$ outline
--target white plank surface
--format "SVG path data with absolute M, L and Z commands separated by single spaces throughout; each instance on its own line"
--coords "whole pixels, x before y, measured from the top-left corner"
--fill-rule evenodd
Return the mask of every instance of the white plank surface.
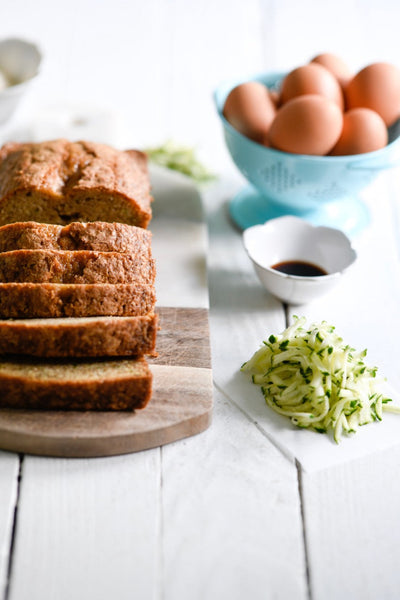
M 400 501 L 400 487 L 395 476 L 400 458 L 400 445 L 392 441 L 391 448 L 319 473 L 303 473 L 301 487 L 303 500 L 312 597 L 330 600 L 338 597 L 393 600 L 398 597 L 399 578 L 393 557 L 398 555 L 400 539 L 397 514 Z M 359 261 L 352 275 L 344 281 L 341 289 L 331 294 L 323 301 L 304 307 L 303 313 L 309 318 L 317 320 L 324 318 L 336 324 L 339 333 L 351 344 L 361 349 L 367 347 L 369 351 L 367 357 L 370 364 L 376 364 L 396 389 L 400 390 L 397 343 L 400 323 L 396 316 L 400 300 L 398 252 L 399 233 L 396 215 L 400 193 L 397 171 L 383 176 L 364 194 L 372 215 L 372 225 L 358 241 Z M 398 415 L 388 415 L 383 418 L 399 419 Z M 355 566 L 353 559 L 360 556 Z
M 28 598 L 32 600 L 57 598 L 63 600 L 74 598 L 96 598 L 100 600 L 115 598 L 126 600 L 136 597 L 146 600 L 157 597 L 159 593 L 158 573 L 160 524 L 159 517 L 160 493 L 160 450 L 156 449 L 142 453 L 104 459 L 48 459 L 26 456 L 24 460 L 11 585 L 9 599 L 14 600 Z
M 398 513 L 400 497 L 397 475 L 400 463 L 400 447 L 379 453 L 372 458 L 359 459 L 340 468 L 334 468 L 314 474 L 303 473 L 302 485 L 309 566 L 311 581 L 311 597 L 326 600 L 346 599 L 381 600 L 395 600 L 399 597 L 400 577 L 397 560 L 400 550 L 400 529 Z
M 399 178 L 398 170 L 379 178 L 363 195 L 370 212 L 372 220 L 371 226 L 354 241 L 358 254 L 358 260 L 353 269 L 348 273 L 339 286 L 328 295 L 303 307 L 293 309 L 292 313 L 299 314 L 299 310 L 310 319 L 333 320 L 339 333 L 355 347 L 368 349 L 367 360 L 373 364 L 377 364 L 395 388 L 400 389 L 396 340 L 400 332 L 400 321 L 396 315 L 400 299 L 400 266 L 398 258 L 398 243 L 400 234 L 396 222 L 396 211 L 400 197 L 400 186 L 395 184 Z
M 13 525 L 15 514 L 15 510 L 17 503 L 18 486 L 19 464 L 19 457 L 13 453 L 0 452 L 0 597 L 2 598 L 7 589 L 10 565 Z
M 222 598 L 240 600 L 246 596 L 254 600 L 295 598 L 300 600 L 308 598 L 298 485 L 295 467 L 274 448 L 254 425 L 220 393 L 215 394 L 214 426 L 206 432 L 179 444 L 165 446 L 162 450 L 163 496 L 163 581 L 166 600 L 189 597 L 194 600 L 218 600 Z M 290 570 L 287 560 L 290 555 Z
M 201 197 L 195 186 L 182 175 L 152 166 L 150 174 L 153 198 L 153 217 L 151 225 L 152 237 L 152 249 L 157 269 L 156 286 L 157 302 L 159 306 L 194 307 L 208 308 L 209 303 L 207 281 L 206 259 L 208 243 L 207 228 L 204 217 Z

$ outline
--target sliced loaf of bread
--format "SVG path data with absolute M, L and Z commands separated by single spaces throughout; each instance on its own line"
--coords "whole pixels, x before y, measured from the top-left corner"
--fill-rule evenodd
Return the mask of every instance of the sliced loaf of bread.
M 0 283 L 18 282 L 45 283 L 86 284 L 107 283 L 111 284 L 128 283 L 137 283 L 143 285 L 153 285 L 155 280 L 155 265 L 150 252 L 136 255 L 128 253 L 87 251 L 89 250 L 71 251 L 41 250 L 17 250 L 0 253 Z
M 121 151 L 106 145 L 84 141 L 74 142 L 62 139 L 35 143 L 23 143 L 11 142 L 4 145 L 0 150 L 0 225 L 21 221 L 33 221 L 63 225 L 76 221 L 98 221 L 119 222 L 146 228 L 151 218 L 151 197 L 146 155 L 136 150 Z
M 16 361 L 5 359 L 0 361 L 0 408 L 56 410 L 99 410 L 103 411 L 116 410 L 131 410 L 144 408 L 151 396 L 152 386 L 152 375 L 145 358 L 82 361 L 76 360 L 66 362 L 60 361 L 25 359 L 20 358 Z
M 153 312 L 147 315 L 134 317 L 100 317 L 0 320 L 0 354 L 24 355 L 45 358 L 135 356 L 141 356 L 154 353 L 157 329 L 157 317 Z
M 48 284 L 26 283 L 0 283 L 0 319 L 67 317 L 115 316 L 131 316 L 144 315 L 153 311 L 156 299 L 154 286 L 138 284 Z
M 86 223 L 74 222 L 65 226 L 28 221 L 8 224 L 0 227 L 0 252 L 5 252 L 24 249 L 71 250 L 92 250 L 102 252 L 128 252 L 138 256 L 142 254 L 148 257 L 152 235 L 149 230 L 121 223 L 93 222 Z

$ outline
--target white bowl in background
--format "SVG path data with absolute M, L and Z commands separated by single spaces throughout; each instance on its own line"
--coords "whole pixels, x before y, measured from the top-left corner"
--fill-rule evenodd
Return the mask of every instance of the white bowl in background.
M 2 79 L 4 78 L 11 84 L 0 90 L 0 124 L 4 124 L 12 115 L 17 107 L 21 98 L 39 72 L 42 56 L 37 46 L 30 42 L 21 39 L 13 38 L 0 40 L 0 71 Z
M 315 226 L 300 218 L 292 216 L 285 216 L 270 220 L 263 224 L 250 227 L 243 232 L 243 243 L 258 276 L 264 287 L 272 294 L 286 303 L 295 305 L 307 303 L 317 297 L 326 293 L 337 284 L 341 277 L 356 260 L 357 255 L 348 237 L 340 230 L 323 226 Z M 313 264 L 323 269 L 328 274 L 316 276 L 302 276 L 283 273 L 271 267 L 277 264 L 291 261 L 299 261 Z

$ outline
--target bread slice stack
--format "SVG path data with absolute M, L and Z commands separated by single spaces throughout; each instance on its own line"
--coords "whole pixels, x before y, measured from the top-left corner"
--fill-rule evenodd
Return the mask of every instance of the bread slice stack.
M 155 309 L 155 267 L 151 246 L 151 232 L 146 229 L 151 216 L 150 186 L 144 157 L 141 153 L 117 151 L 106 146 L 85 142 L 71 143 L 63 140 L 38 144 L 7 144 L 0 151 L 0 303 L 0 407 L 76 410 L 131 410 L 144 407 L 152 395 L 152 377 L 145 356 L 154 354 L 157 328 Z

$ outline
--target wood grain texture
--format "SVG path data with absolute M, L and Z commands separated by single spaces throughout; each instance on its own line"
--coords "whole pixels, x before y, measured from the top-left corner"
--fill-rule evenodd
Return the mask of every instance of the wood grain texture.
M 155 447 L 201 432 L 210 425 L 212 410 L 212 381 L 208 327 L 208 310 L 202 309 L 162 308 L 158 309 L 162 331 L 158 349 L 159 357 L 150 362 L 153 375 L 153 393 L 151 401 L 145 409 L 131 413 L 123 412 L 82 412 L 42 411 L 0 410 L 0 446 L 5 450 L 50 456 L 83 457 L 117 455 Z
M 153 365 L 183 366 L 210 369 L 211 365 L 210 345 L 208 319 L 208 310 L 196 308 L 166 308 L 156 309 L 159 316 L 159 328 L 156 348 L 159 356 L 149 362 Z

